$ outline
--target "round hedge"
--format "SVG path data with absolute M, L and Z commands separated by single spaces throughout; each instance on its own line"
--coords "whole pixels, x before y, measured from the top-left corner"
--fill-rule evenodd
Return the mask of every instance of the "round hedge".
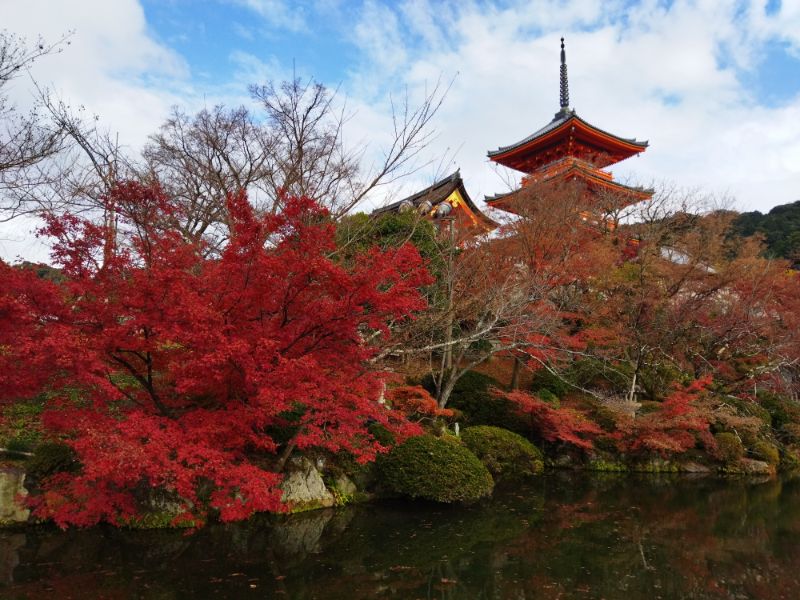
M 490 426 L 467 427 L 463 432 L 462 439 L 464 443 L 488 469 L 495 481 L 507 480 L 517 480 L 542 472 L 543 468 L 543 457 L 539 449 L 526 439 L 519 435 L 506 429 Z
M 463 502 L 472 502 L 491 494 L 494 484 L 490 473 L 477 457 L 455 439 L 451 438 L 439 438 L 429 435 L 424 435 L 408 439 L 379 460 L 379 473 L 384 484 L 394 492 L 413 498 L 422 498 L 444 503 Z

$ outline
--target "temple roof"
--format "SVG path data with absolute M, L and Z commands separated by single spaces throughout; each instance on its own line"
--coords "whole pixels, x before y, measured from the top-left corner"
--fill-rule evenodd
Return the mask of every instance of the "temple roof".
M 648 141 L 640 141 L 633 138 L 623 138 L 610 133 L 589 123 L 577 115 L 573 109 L 559 111 L 551 122 L 518 142 L 505 146 L 500 147 L 494 151 L 489 151 L 487 154 L 490 159 L 526 145 L 550 132 L 560 128 L 574 119 L 589 128 L 603 135 L 625 144 L 635 145 L 640 147 L 640 151 L 644 151 L 648 146 Z
M 623 138 L 610 133 L 591 124 L 580 117 L 571 109 L 562 109 L 551 122 L 525 138 L 513 144 L 488 152 L 488 157 L 494 161 L 516 169 L 526 171 L 524 166 L 526 159 L 544 150 L 575 139 L 580 141 L 605 153 L 608 157 L 595 166 L 603 167 L 643 151 L 648 147 L 648 141 L 640 141 L 633 138 Z
M 653 189 L 627 185 L 614 181 L 610 174 L 591 167 L 581 161 L 573 159 L 564 159 L 564 168 L 555 169 L 549 174 L 528 185 L 545 185 L 551 182 L 579 179 L 596 189 L 604 188 L 613 194 L 618 194 L 622 198 L 634 199 L 638 201 L 648 199 L 654 193 Z M 501 207 L 524 187 L 513 191 L 485 197 L 485 202 L 490 206 Z M 504 207 L 506 211 L 510 207 Z
M 601 129 L 589 123 L 577 115 L 574 109 L 569 107 L 569 94 L 564 37 L 561 38 L 560 90 L 559 97 L 560 109 L 548 124 L 514 144 L 503 146 L 494 151 L 488 151 L 488 157 L 495 162 L 514 169 L 529 173 L 567 156 L 574 156 L 588 160 L 597 168 L 602 168 L 644 151 L 649 144 L 645 141 L 639 141 L 633 138 L 623 138 Z
M 426 188 L 407 197 L 373 211 L 372 216 L 390 212 L 400 212 L 404 206 L 411 206 L 418 209 L 427 200 L 433 209 L 439 204 L 448 200 L 454 192 L 458 192 L 468 211 L 485 230 L 491 230 L 497 228 L 499 224 L 483 213 L 480 209 L 472 200 L 467 192 L 459 169 L 453 173 Z

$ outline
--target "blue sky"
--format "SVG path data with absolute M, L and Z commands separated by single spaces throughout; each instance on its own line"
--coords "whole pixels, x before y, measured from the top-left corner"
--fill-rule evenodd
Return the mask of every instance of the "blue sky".
M 762 209 L 800 199 L 800 0 L 604 0 L 505 0 L 501 1 L 375 0 L 61 0 L 0 0 L 5 27 L 32 39 L 40 34 L 52 39 L 67 30 L 74 30 L 71 48 L 34 66 L 33 76 L 73 104 L 83 106 L 136 152 L 176 104 L 190 112 L 214 103 L 249 104 L 248 84 L 297 76 L 313 77 L 336 89 L 350 116 L 345 133 L 347 143 L 364 147 L 366 158 L 379 154 L 389 132 L 390 98 L 406 93 L 416 100 L 439 79 L 453 83 L 434 124 L 437 135 L 419 172 L 369 200 L 364 209 L 431 183 L 431 179 L 460 167 L 473 199 L 506 189 L 508 178 L 488 164 L 485 151 L 517 141 L 548 122 L 558 107 L 558 38 L 566 36 L 572 105 L 585 120 L 622 136 L 650 140 L 648 151 L 613 168 L 615 175 L 624 181 L 717 197 L 740 209 Z M 13 235 L 0 233 L 0 252 L 8 254 Z M 14 98 L 23 106 L 30 92 L 19 85 Z

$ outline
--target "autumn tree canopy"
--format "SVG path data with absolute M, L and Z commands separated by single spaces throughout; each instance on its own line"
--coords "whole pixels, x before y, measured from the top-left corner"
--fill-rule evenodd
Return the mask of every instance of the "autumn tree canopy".
M 61 525 L 115 521 L 137 513 L 137 490 L 158 487 L 182 504 L 186 518 L 202 519 L 211 508 L 224 520 L 241 519 L 256 511 L 281 509 L 274 454 L 279 450 L 314 447 L 350 453 L 359 461 L 369 460 L 385 448 L 370 434 L 369 425 L 379 424 L 401 437 L 416 430 L 402 416 L 379 403 L 383 377 L 368 365 L 378 339 L 389 335 L 386 322 L 406 319 L 425 306 L 417 288 L 429 281 L 414 246 L 365 251 L 348 269 L 328 257 L 334 248 L 334 229 L 324 210 L 307 198 L 287 198 L 282 213 L 256 217 L 243 192 L 228 198 L 233 234 L 219 260 L 205 258 L 202 242 L 191 242 L 166 225 L 174 217 L 175 205 L 158 187 L 121 182 L 107 198 L 108 204 L 124 208 L 113 249 L 108 249 L 110 230 L 75 216 L 51 216 L 43 233 L 56 239 L 54 257 L 67 279 L 60 285 L 36 278 L 32 273 L 0 264 L 0 389 L 4 403 L 40 392 L 47 395 L 44 421 L 50 434 L 66 441 L 75 451 L 82 467 L 78 474 L 59 474 L 42 483 L 46 492 L 36 499 L 36 514 L 53 518 Z M 270 433 L 277 426 L 292 432 L 281 448 Z

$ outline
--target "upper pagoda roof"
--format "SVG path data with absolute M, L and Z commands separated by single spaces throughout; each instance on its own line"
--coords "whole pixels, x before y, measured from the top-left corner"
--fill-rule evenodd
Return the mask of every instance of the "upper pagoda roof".
M 628 152 L 632 155 L 644 151 L 648 146 L 648 141 L 640 141 L 633 138 L 622 138 L 593 125 L 578 116 L 573 109 L 559 111 L 551 122 L 525 138 L 513 144 L 501 147 L 496 150 L 487 152 L 489 158 L 502 164 L 504 159 L 511 160 L 514 155 L 521 154 L 529 154 L 541 148 L 554 144 L 566 135 L 573 134 L 607 149 Z
M 425 212 L 432 218 L 436 219 L 436 207 L 443 202 L 448 202 L 456 209 L 460 203 L 455 198 L 460 198 L 463 202 L 462 208 L 473 225 L 479 225 L 482 229 L 489 231 L 497 228 L 499 224 L 485 214 L 481 210 L 473 201 L 468 194 L 459 170 L 458 170 L 428 187 L 400 200 L 374 210 L 371 215 L 378 215 L 390 212 L 401 212 L 406 207 L 420 209 L 426 202 L 430 203 L 430 208 Z
M 649 142 L 620 137 L 593 125 L 578 116 L 575 111 L 569 107 L 569 96 L 564 38 L 561 42 L 560 89 L 560 109 L 552 120 L 543 127 L 518 142 L 488 152 L 488 157 L 498 163 L 528 173 L 550 163 L 570 155 L 579 155 L 590 160 L 595 167 L 602 168 L 644 151 Z

